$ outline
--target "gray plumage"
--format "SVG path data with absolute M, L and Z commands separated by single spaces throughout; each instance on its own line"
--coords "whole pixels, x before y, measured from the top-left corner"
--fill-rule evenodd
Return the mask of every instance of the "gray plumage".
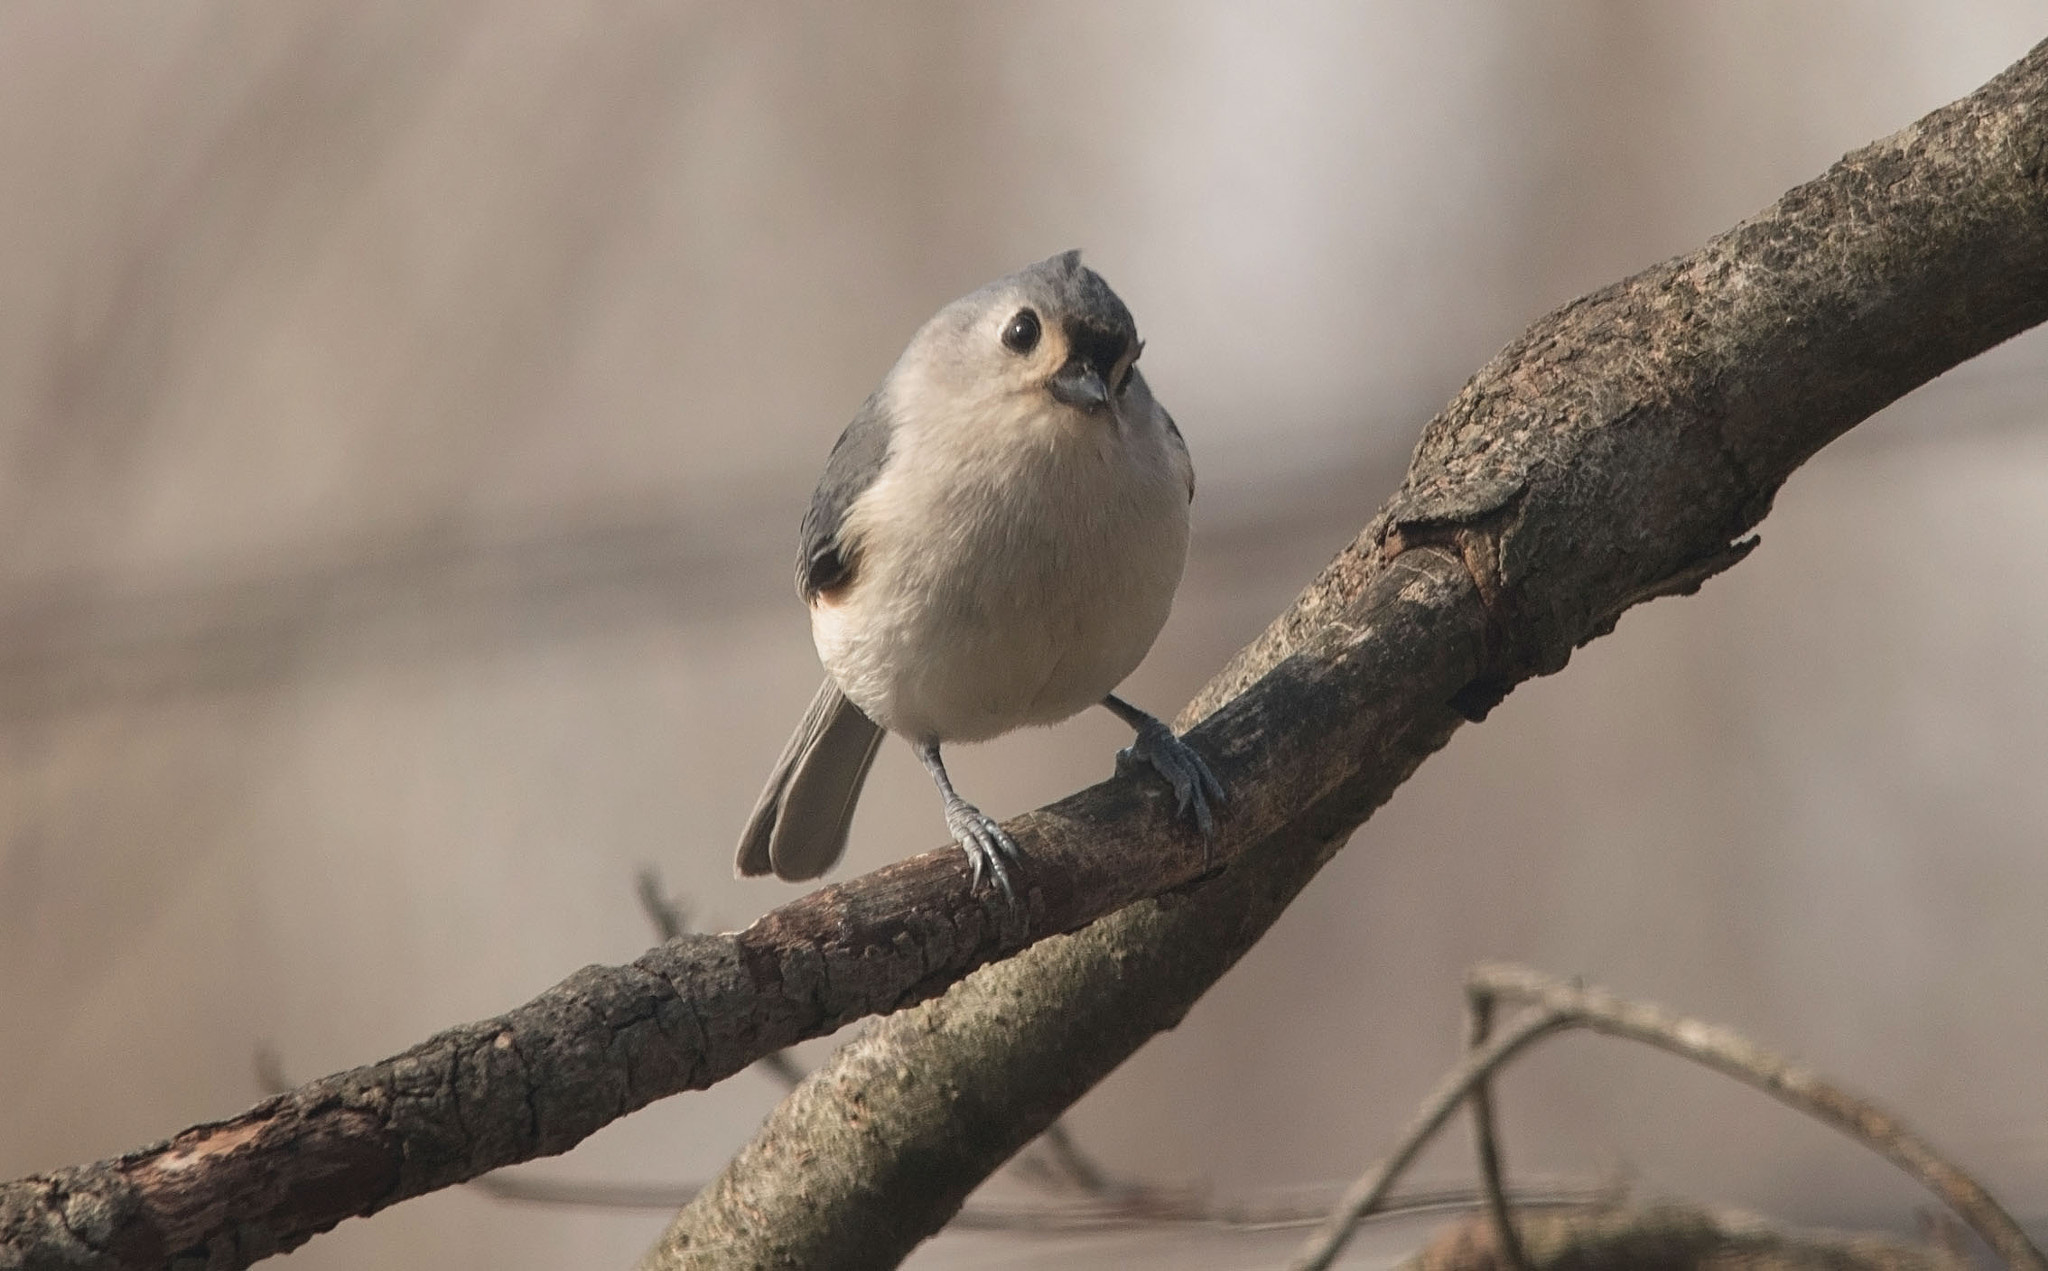
M 878 394 L 870 396 L 834 445 L 821 478 L 801 524 L 797 578 L 798 595 L 808 604 L 822 594 L 850 583 L 855 565 L 852 554 L 838 539 L 842 522 L 852 501 L 870 486 L 882 470 L 888 452 L 889 428 L 878 406 Z
M 909 739 L 941 793 L 948 827 L 967 855 L 976 885 L 987 872 L 1007 896 L 1019 850 L 1002 828 L 955 792 L 939 755 L 942 743 L 983 740 L 1025 725 L 1056 723 L 1095 703 L 1107 706 L 1137 730 L 1133 751 L 1170 779 L 1182 809 L 1206 831 L 1223 790 L 1198 756 L 1162 723 L 1111 694 L 1143 657 L 1165 620 L 1184 564 L 1193 473 L 1181 435 L 1134 365 L 1143 347 L 1128 308 L 1072 251 L 1000 279 L 950 304 L 923 326 L 834 446 L 801 528 L 796 583 L 810 610 L 814 640 L 829 677 L 773 772 L 740 841 L 739 872 L 803 880 L 824 872 L 843 851 L 850 818 L 883 729 Z
M 738 871 L 742 876 L 772 873 L 786 880 L 805 880 L 821 876 L 842 854 L 858 796 L 884 732 L 863 714 L 827 678 L 776 765 L 743 834 L 738 853 Z

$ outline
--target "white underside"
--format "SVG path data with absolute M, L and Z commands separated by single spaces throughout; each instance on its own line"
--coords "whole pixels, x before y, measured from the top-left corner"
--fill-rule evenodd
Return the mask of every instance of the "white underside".
M 975 741 L 1028 725 L 1052 724 L 1097 703 L 1138 666 L 1164 624 L 1184 565 L 1188 531 L 1186 458 L 1155 419 L 1142 428 L 1062 410 L 1029 417 L 944 421 L 945 428 L 900 430 L 886 471 L 849 510 L 846 539 L 858 546 L 855 580 L 840 596 L 812 604 L 813 637 L 822 661 L 848 698 L 883 727 L 914 740 Z

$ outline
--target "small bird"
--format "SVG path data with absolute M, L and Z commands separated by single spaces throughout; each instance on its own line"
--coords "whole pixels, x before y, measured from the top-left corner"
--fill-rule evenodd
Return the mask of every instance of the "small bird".
M 1112 693 L 1143 659 L 1166 620 L 1184 566 L 1194 477 L 1185 441 L 1135 365 L 1143 347 L 1128 308 L 1072 250 L 1026 267 L 954 301 L 926 323 L 836 442 L 801 526 L 796 580 L 827 677 L 775 767 L 739 841 L 738 873 L 801 880 L 818 877 L 841 857 L 858 796 L 885 729 L 908 740 L 940 789 L 947 829 L 968 857 L 972 890 L 987 876 L 1014 903 L 1010 871 L 1023 857 L 1012 837 L 954 790 L 940 754 L 945 743 L 982 741 L 1027 725 L 1051 725 L 1099 703 L 1136 730 L 1127 755 L 1147 761 L 1172 785 L 1180 809 L 1208 836 L 1225 791 L 1199 755 L 1159 720 Z

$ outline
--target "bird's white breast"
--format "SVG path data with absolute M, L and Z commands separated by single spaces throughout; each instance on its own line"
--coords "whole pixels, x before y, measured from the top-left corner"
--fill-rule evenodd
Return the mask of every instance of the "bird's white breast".
M 812 604 L 813 635 L 821 660 L 849 698 L 879 724 L 915 740 L 981 740 L 1024 725 L 1055 723 L 1101 700 L 1139 664 L 1163 625 L 1184 566 L 1188 532 L 1186 455 L 1147 402 L 1143 420 L 1127 421 L 1037 405 L 1013 396 L 942 420 L 900 412 L 884 471 L 850 506 L 841 537 L 857 551 L 856 577 L 839 595 Z

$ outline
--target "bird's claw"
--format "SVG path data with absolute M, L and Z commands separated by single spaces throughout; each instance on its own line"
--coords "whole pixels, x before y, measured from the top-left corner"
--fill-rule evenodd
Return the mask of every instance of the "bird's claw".
M 946 822 L 950 832 L 967 857 L 970 869 L 970 890 L 979 890 L 986 872 L 1007 903 L 1014 905 L 1017 899 L 1009 872 L 1009 865 L 1021 863 L 1023 855 L 1017 844 L 994 820 L 964 800 L 947 804 Z
M 1154 720 L 1139 727 L 1133 744 L 1119 753 L 1120 764 L 1135 760 L 1145 761 L 1168 781 L 1174 791 L 1178 815 L 1192 818 L 1206 841 L 1214 836 L 1214 818 L 1211 805 L 1227 803 L 1227 794 L 1198 752 L 1177 736 L 1162 722 Z

